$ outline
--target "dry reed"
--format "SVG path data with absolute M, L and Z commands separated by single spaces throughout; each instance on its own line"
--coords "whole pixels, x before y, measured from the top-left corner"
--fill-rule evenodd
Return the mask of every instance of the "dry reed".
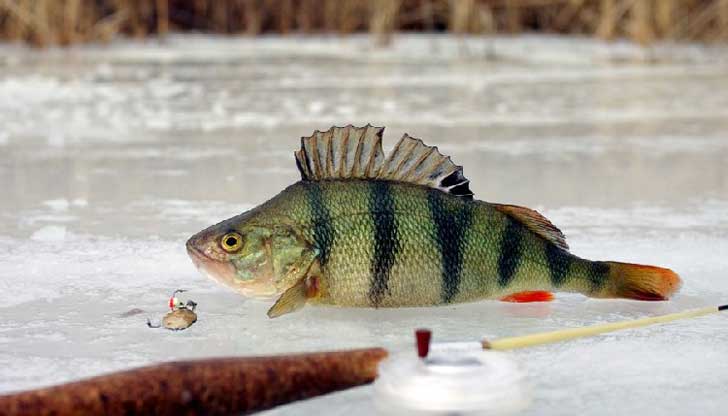
M 644 44 L 663 39 L 716 42 L 728 40 L 728 0 L 34 0 L 0 0 L 0 39 L 25 41 L 38 46 L 107 40 L 120 35 L 139 37 L 186 31 L 210 33 L 257 35 L 263 33 L 336 33 L 371 32 L 378 44 L 386 44 L 394 31 L 447 31 L 458 34 L 473 33 L 506 33 L 537 32 L 592 35 L 605 39 L 625 37 Z

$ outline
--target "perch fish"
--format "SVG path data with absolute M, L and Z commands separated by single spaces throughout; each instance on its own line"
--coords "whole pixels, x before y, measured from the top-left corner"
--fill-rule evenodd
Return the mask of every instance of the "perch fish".
M 493 299 L 515 302 L 547 301 L 553 299 L 552 291 L 577 292 L 593 298 L 623 298 L 654 301 L 667 299 L 677 291 L 681 282 L 677 274 L 667 268 L 610 261 L 591 261 L 572 254 L 561 231 L 536 211 L 519 206 L 475 200 L 462 169 L 435 148 L 405 134 L 387 156 L 382 149 L 383 127 L 361 126 L 334 127 L 301 139 L 301 147 L 294 155 L 302 179 L 259 206 L 199 232 L 187 241 L 186 248 L 194 264 L 209 277 L 248 297 L 278 298 L 267 314 L 273 318 L 296 310 L 308 303 L 354 307 L 399 307 L 439 305 Z

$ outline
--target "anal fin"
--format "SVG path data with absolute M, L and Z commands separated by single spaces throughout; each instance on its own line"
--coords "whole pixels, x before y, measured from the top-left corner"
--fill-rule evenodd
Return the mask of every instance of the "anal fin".
M 319 290 L 319 281 L 318 277 L 312 276 L 308 276 L 302 278 L 295 284 L 284 292 L 278 299 L 275 304 L 271 307 L 267 313 L 269 318 L 275 318 L 288 313 L 294 312 L 302 308 L 310 298 L 317 297 Z
M 522 291 L 524 292 L 519 292 L 508 295 L 499 300 L 506 302 L 520 303 L 541 302 L 546 302 L 554 300 L 554 296 L 551 292 L 547 291 Z

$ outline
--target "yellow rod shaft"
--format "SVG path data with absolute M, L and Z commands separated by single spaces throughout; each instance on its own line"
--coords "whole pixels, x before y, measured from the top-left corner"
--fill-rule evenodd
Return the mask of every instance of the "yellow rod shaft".
M 492 341 L 482 340 L 484 349 L 501 350 L 508 350 L 534 346 L 585 337 L 620 330 L 640 327 L 683 319 L 697 317 L 719 312 L 721 309 L 716 306 L 712 306 L 703 308 L 659 316 L 626 321 L 602 324 L 578 328 L 553 331 L 522 336 L 503 338 Z

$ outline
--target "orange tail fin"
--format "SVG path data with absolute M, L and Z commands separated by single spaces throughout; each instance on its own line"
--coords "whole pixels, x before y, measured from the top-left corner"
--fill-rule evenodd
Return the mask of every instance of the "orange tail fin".
M 613 286 L 613 291 L 607 294 L 607 297 L 613 297 L 652 301 L 668 300 L 681 286 L 681 280 L 678 275 L 669 269 L 653 266 L 626 263 L 614 262 L 604 262 L 610 266 L 609 278 Z

